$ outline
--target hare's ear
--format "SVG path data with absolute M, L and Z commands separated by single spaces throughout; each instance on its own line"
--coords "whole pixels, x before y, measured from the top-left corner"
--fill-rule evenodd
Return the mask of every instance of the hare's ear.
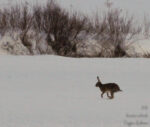
M 99 76 L 97 76 L 97 79 L 99 83 L 100 81 Z

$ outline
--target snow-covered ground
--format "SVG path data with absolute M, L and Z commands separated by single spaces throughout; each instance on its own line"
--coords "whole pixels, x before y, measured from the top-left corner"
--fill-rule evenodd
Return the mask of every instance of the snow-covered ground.
M 37 56 L 33 57 L 29 56 L 28 57 L 20 56 L 0 56 L 0 127 L 138 127 L 149 127 L 150 117 L 146 115 L 150 115 L 150 98 L 149 100 L 150 92 L 150 77 L 149 79 L 150 71 L 150 60 L 146 59 L 100 59 L 96 58 L 92 59 L 84 58 L 86 59 L 79 59 L 67 58 L 52 56 Z M 114 82 L 118 83 L 123 91 L 115 94 L 115 99 L 111 100 L 106 99 L 106 94 L 104 99 L 101 99 L 99 89 L 94 86 L 97 81 L 96 76 L 99 75 L 103 83 Z M 140 122 L 147 122 L 148 125 L 140 125 Z M 134 126 L 130 124 L 134 122 Z

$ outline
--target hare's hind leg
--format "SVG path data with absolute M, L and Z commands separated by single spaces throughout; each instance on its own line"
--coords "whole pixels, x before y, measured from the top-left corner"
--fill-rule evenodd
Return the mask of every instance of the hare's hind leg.
M 113 99 L 114 97 L 114 93 L 115 92 L 111 91 L 111 95 L 110 99 Z
M 107 91 L 107 97 L 110 98 L 112 97 L 110 96 L 109 95 L 109 91 Z

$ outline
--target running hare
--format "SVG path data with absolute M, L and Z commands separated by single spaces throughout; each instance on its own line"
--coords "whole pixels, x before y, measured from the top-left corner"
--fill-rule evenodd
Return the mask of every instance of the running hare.
M 96 87 L 99 87 L 102 92 L 101 96 L 103 99 L 103 94 L 106 93 L 107 93 L 107 97 L 110 99 L 113 99 L 114 97 L 114 93 L 117 92 L 122 91 L 122 89 L 121 91 L 119 87 L 116 83 L 112 83 L 102 84 L 98 76 L 97 77 L 98 82 L 96 83 Z M 111 95 L 112 96 L 109 96 L 109 92 Z

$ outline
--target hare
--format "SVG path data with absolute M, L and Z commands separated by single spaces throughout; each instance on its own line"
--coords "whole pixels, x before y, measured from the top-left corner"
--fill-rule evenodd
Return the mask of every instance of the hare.
M 121 91 L 119 87 L 116 83 L 112 83 L 102 84 L 98 76 L 97 77 L 98 82 L 96 83 L 96 87 L 99 87 L 102 92 L 101 97 L 103 98 L 104 93 L 107 93 L 107 97 L 110 99 L 113 99 L 114 97 L 114 93 L 117 92 L 122 91 L 122 89 Z M 112 96 L 109 96 L 109 92 L 111 95 Z

